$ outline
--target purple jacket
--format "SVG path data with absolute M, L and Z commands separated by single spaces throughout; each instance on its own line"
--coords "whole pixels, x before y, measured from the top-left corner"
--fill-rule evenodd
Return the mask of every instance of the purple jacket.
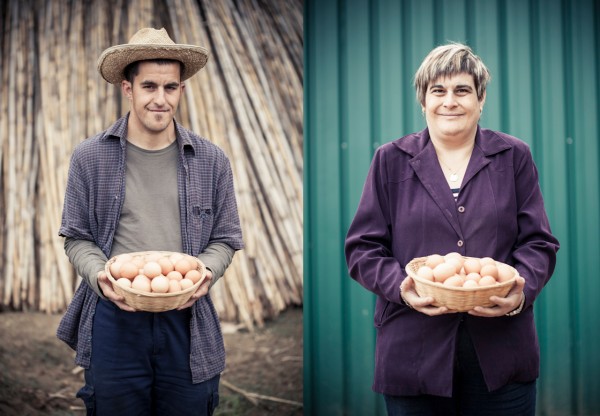
M 356 214 L 349 229 L 345 246 L 345 253 L 350 275 L 364 287 L 377 295 L 374 322 L 377 329 L 377 337 L 374 390 L 380 393 L 394 395 L 430 394 L 449 397 L 452 393 L 453 366 L 458 325 L 464 319 L 475 347 L 488 388 L 492 391 L 512 382 L 532 381 L 539 376 L 539 347 L 534 321 L 532 305 L 554 271 L 558 241 L 551 233 L 538 180 L 538 174 L 528 146 L 520 140 L 502 133 L 478 128 L 474 149 L 456 202 L 444 177 L 427 129 L 383 145 L 375 153 Z M 444 254 L 452 251 L 474 257 L 489 257 L 513 265 L 526 280 L 524 310 L 514 317 L 482 318 L 459 313 L 430 317 L 408 308 L 400 299 L 399 287 L 406 275 L 403 267 L 413 258 L 435 253 Z

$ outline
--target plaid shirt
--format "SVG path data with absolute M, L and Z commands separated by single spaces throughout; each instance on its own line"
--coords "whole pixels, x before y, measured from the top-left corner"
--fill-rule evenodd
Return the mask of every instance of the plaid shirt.
M 75 149 L 71 160 L 59 235 L 92 241 L 109 257 L 125 196 L 126 144 L 128 116 L 124 116 L 105 131 L 80 143 Z M 196 256 L 202 252 L 209 243 L 224 243 L 236 250 L 244 248 L 234 191 L 232 170 L 229 161 L 224 152 L 212 143 L 175 123 L 179 151 L 178 184 L 183 249 L 188 254 Z M 205 381 L 222 372 L 225 365 L 225 351 L 218 317 L 209 294 L 194 303 L 190 319 L 191 347 L 190 365 L 194 384 Z M 58 327 L 57 336 L 76 351 L 75 363 L 89 369 L 92 345 L 92 323 L 98 296 L 84 280 L 79 286 Z

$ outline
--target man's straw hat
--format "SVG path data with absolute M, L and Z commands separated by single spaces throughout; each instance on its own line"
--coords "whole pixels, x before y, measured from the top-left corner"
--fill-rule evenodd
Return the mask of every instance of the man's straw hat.
M 110 47 L 103 52 L 98 61 L 98 70 L 104 79 L 111 84 L 119 84 L 124 78 L 124 69 L 132 62 L 151 59 L 170 59 L 180 61 L 185 65 L 181 77 L 181 81 L 188 79 L 203 67 L 207 63 L 209 52 L 204 47 L 184 44 L 175 44 L 164 29 L 143 28 L 133 35 L 127 44 L 123 44 Z

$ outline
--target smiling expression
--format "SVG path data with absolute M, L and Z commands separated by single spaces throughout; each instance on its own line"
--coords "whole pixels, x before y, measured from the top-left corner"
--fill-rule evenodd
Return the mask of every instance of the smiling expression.
M 474 137 L 485 100 L 485 93 L 480 102 L 478 98 L 472 75 L 462 73 L 437 79 L 429 85 L 426 93 L 424 110 L 430 135 L 440 140 L 468 140 Z
M 169 128 L 173 129 L 173 120 L 176 112 L 185 86 L 180 80 L 180 66 L 176 63 L 160 64 L 153 62 L 140 62 L 139 70 L 132 83 L 123 80 L 122 86 L 124 93 L 131 103 L 131 108 L 129 120 L 129 129 L 137 134 L 146 138 L 156 136 L 164 138 L 163 133 L 170 134 Z

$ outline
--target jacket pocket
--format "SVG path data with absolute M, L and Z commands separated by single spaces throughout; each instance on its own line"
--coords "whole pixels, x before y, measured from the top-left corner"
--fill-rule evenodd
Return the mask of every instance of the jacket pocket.
M 376 304 L 375 316 L 374 321 L 375 327 L 380 328 L 383 324 L 388 315 L 391 308 L 391 302 L 387 301 L 380 301 L 378 300 Z

